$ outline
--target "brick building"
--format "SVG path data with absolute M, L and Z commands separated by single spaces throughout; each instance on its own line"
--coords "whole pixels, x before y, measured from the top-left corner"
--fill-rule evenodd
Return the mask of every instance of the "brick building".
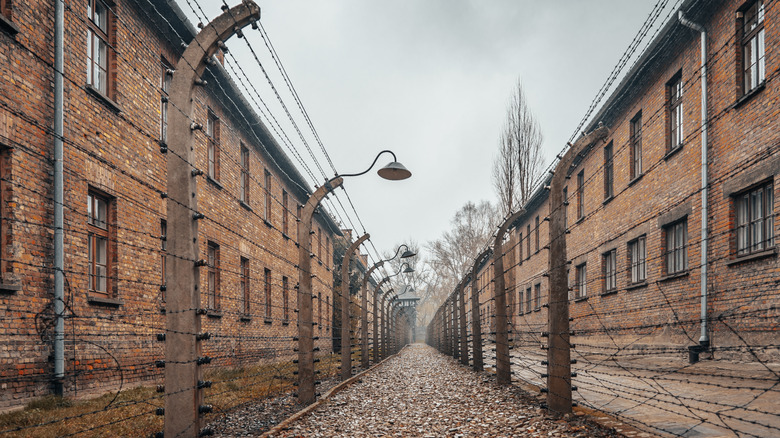
M 780 56 L 780 10 L 776 2 L 743 0 L 709 2 L 688 0 L 680 7 L 687 19 L 706 28 L 706 98 L 707 130 L 703 136 L 700 32 L 682 24 L 676 16 L 666 24 L 584 130 L 587 134 L 603 124 L 609 135 L 577 152 L 573 167 L 554 171 L 566 173 L 567 252 L 573 339 L 584 350 L 621 351 L 639 349 L 685 354 L 689 347 L 706 349 L 716 358 L 745 357 L 748 350 L 762 358 L 778 358 L 777 342 L 780 266 L 777 251 L 780 150 Z M 549 178 L 525 206 L 526 212 L 510 230 L 516 243 L 504 246 L 517 260 L 504 265 L 515 279 L 507 283 L 515 339 L 519 344 L 539 346 L 539 334 L 547 328 L 549 215 Z M 702 193 L 706 193 L 706 261 L 702 263 Z M 706 142 L 707 191 L 702 190 L 702 139 Z M 706 326 L 702 337 L 702 286 L 707 290 Z
M 167 113 L 175 110 L 166 101 L 174 64 L 197 32 L 174 1 L 123 0 L 64 1 L 64 172 L 65 378 L 61 383 L 66 397 L 110 390 L 140 382 L 161 383 L 162 371 L 154 362 L 164 358 L 164 348 L 155 335 L 165 331 L 166 209 L 166 156 Z M 239 366 L 292 357 L 296 333 L 297 242 L 297 216 L 312 190 L 266 125 L 267 121 L 253 112 L 238 83 L 232 81 L 221 62 L 213 62 L 204 75 L 207 85 L 196 90 L 192 121 L 202 127 L 196 136 L 194 169 L 203 170 L 198 177 L 198 202 L 205 219 L 200 222 L 198 243 L 205 265 L 199 269 L 203 331 L 213 333 L 203 352 L 213 357 L 212 367 Z M 54 2 L 6 0 L 0 1 L 0 210 L 2 214 L 0 289 L 0 411 L 53 392 L 52 342 L 53 338 L 53 221 L 54 63 L 53 54 Z M 319 351 L 330 352 L 332 289 L 332 241 L 342 233 L 325 210 L 315 215 L 312 234 L 314 313 Z

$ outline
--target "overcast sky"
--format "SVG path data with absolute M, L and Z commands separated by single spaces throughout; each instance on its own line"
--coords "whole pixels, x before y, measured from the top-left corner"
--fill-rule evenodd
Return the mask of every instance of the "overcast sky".
M 388 252 L 393 245 L 410 238 L 423 244 L 442 235 L 455 211 L 469 201 L 496 200 L 491 183 L 491 168 L 508 100 L 518 79 L 522 81 L 529 105 L 539 121 L 544 135 L 543 150 L 548 163 L 564 146 L 610 72 L 655 5 L 657 0 L 538 1 L 518 0 L 327 0 L 260 1 L 262 22 L 336 169 L 341 173 L 363 172 L 381 149 L 391 149 L 413 174 L 412 178 L 398 183 L 383 180 L 374 174 L 345 180 L 345 186 L 357 212 L 357 217 L 342 192 L 341 203 L 329 204 L 336 217 L 363 232 L 358 215 L 378 252 Z M 279 104 L 246 43 L 234 38 L 228 44 L 297 150 L 317 177 L 310 184 L 321 184 L 324 178 Z M 334 175 L 286 88 L 258 31 L 246 30 L 247 37 L 328 178 Z M 199 0 L 210 20 L 220 12 L 221 0 Z M 669 1 L 659 25 L 679 2 Z M 180 7 L 193 16 L 186 1 L 179 0 Z M 379 164 L 390 162 L 390 155 L 384 155 Z

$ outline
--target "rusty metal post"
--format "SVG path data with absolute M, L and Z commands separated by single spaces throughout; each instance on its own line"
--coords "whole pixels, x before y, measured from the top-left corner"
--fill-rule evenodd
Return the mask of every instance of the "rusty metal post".
M 299 341 L 298 364 L 298 399 L 301 404 L 307 405 L 313 403 L 316 397 L 315 389 L 314 362 L 313 319 L 312 298 L 311 239 L 312 217 L 314 212 L 326 195 L 343 183 L 342 177 L 336 177 L 317 189 L 310 197 L 302 210 L 300 219 L 298 223 L 299 264 L 299 280 L 297 297 L 298 309 L 298 337 Z
M 491 250 L 487 249 L 476 258 L 471 271 L 471 299 L 472 321 L 472 341 L 473 369 L 476 371 L 483 371 L 483 365 L 482 338 L 481 328 L 481 324 L 479 312 L 479 290 L 477 284 L 477 270 L 482 261 L 489 255 Z
M 370 237 L 367 232 L 350 245 L 342 260 L 341 271 L 341 300 L 342 306 L 341 319 L 341 374 L 342 380 L 347 380 L 352 376 L 351 351 L 351 336 L 350 331 L 351 327 L 350 320 L 350 309 L 351 305 L 350 294 L 349 265 L 353 254 L 362 243 Z
M 494 275 L 495 326 L 496 334 L 496 365 L 497 383 L 501 385 L 507 385 L 511 383 L 511 366 L 508 341 L 508 331 L 506 297 L 505 278 L 503 259 L 504 255 L 503 246 L 503 241 L 509 226 L 526 211 L 522 209 L 509 216 L 499 228 L 495 238 L 493 251 Z
M 169 151 L 167 155 L 167 196 L 173 201 L 167 202 L 168 246 L 166 281 L 165 408 L 164 436 L 196 437 L 201 433 L 200 409 L 203 397 L 198 383 L 202 375 L 200 368 L 201 339 L 199 273 L 198 227 L 194 215 L 198 210 L 196 180 L 192 171 L 195 163 L 193 126 L 191 122 L 194 88 L 199 85 L 207 64 L 223 42 L 244 27 L 260 18 L 260 9 L 254 2 L 246 1 L 226 11 L 204 27 L 183 53 L 173 74 L 169 100 L 178 111 L 170 111 L 168 145 L 162 144 L 161 149 Z
M 571 413 L 572 407 L 570 340 L 567 265 L 566 232 L 566 213 L 563 196 L 564 185 L 575 159 L 584 149 L 600 139 L 606 138 L 609 131 L 604 127 L 600 127 L 579 139 L 571 147 L 557 165 L 550 185 L 549 218 L 549 252 L 548 267 L 550 287 L 549 293 L 547 371 L 547 403 L 550 410 L 562 414 Z
M 361 302 L 361 325 L 362 329 L 361 352 L 361 364 L 363 369 L 368 369 L 370 361 L 368 343 L 369 339 L 368 332 L 368 310 L 367 306 L 368 302 L 367 296 L 368 292 L 368 283 L 374 270 L 382 266 L 385 261 L 380 261 L 373 265 L 366 273 L 363 279 L 361 291 L 362 291 Z M 377 323 L 376 318 L 376 294 L 374 294 L 374 311 L 375 315 L 373 319 L 374 331 L 374 335 L 376 332 Z
M 457 287 L 459 314 L 460 338 L 460 344 L 461 354 L 460 359 L 462 364 L 468 366 L 469 362 L 469 356 L 467 342 L 466 317 L 465 298 L 465 293 L 464 280 Z

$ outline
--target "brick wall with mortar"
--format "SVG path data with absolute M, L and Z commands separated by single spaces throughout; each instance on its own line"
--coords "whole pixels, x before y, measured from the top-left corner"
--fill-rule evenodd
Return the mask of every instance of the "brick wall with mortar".
M 86 3 L 65 3 L 65 188 L 65 195 L 66 363 L 65 395 L 77 397 L 142 382 L 162 384 L 162 372 L 153 362 L 164 358 L 163 345 L 155 340 L 155 334 L 164 332 L 165 324 L 161 268 L 161 220 L 165 219 L 166 156 L 159 151 L 161 57 L 175 64 L 181 51 L 179 37 L 170 29 L 155 26 L 158 12 L 180 29 L 182 20 L 161 5 L 159 11 L 141 7 L 129 0 L 111 5 L 117 19 L 113 22 L 115 74 L 107 99 L 87 89 L 85 76 L 87 28 Z M 220 184 L 210 183 L 205 176 L 198 177 L 200 211 L 207 217 L 200 224 L 199 246 L 204 260 L 209 240 L 219 245 L 221 301 L 218 311 L 203 317 L 203 330 L 215 334 L 204 346 L 204 352 L 215 357 L 209 369 L 256 364 L 265 359 L 292 358 L 296 332 L 297 228 L 295 216 L 307 184 L 297 175 L 289 175 L 277 164 L 280 152 L 246 128 L 246 118 L 222 96 L 234 86 L 212 82 L 196 94 L 192 118 L 205 126 L 208 107 L 220 117 Z M 3 148 L 3 258 L 0 337 L 0 409 L 14 408 L 51 391 L 52 320 L 51 315 L 53 210 L 52 189 L 53 38 L 47 30 L 53 28 L 53 4 L 37 1 L 12 2 L 10 19 L 20 32 L 0 31 L 0 88 L 0 142 Z M 109 197 L 110 249 L 109 289 L 105 296 L 88 292 L 86 200 L 90 189 Z M 332 303 L 330 249 L 332 221 L 317 214 L 314 228 L 327 236 L 314 264 L 314 294 Z M 247 209 L 239 203 L 240 143 L 250 148 L 250 201 Z M 245 314 L 240 287 L 240 256 L 250 260 L 250 292 L 249 315 Z M 206 136 L 196 132 L 194 168 L 207 169 Z M 263 220 L 264 170 L 271 172 L 271 218 Z M 271 318 L 265 318 L 265 268 L 271 271 Z M 282 190 L 288 192 L 288 236 L 282 235 Z M 283 316 L 283 276 L 288 279 L 289 320 Z M 201 268 L 202 307 L 206 306 L 207 274 Z M 329 343 L 324 340 L 317 341 L 323 353 L 329 352 Z M 331 329 L 323 323 L 319 330 L 326 334 Z
M 602 111 L 594 123 L 601 122 L 611 130 L 608 139 L 593 146 L 570 172 L 568 183 L 568 227 L 567 244 L 571 285 L 575 284 L 576 265 L 587 264 L 587 298 L 569 302 L 577 344 L 587 335 L 589 343 L 614 346 L 605 331 L 622 345 L 633 343 L 633 348 L 668 346 L 679 354 L 699 340 L 701 207 L 700 194 L 701 95 L 699 34 L 677 24 L 665 40 L 659 54 Z M 780 85 L 776 77 L 779 9 L 770 4 L 765 13 L 767 84 L 746 98 L 737 88 L 740 43 L 735 43 L 735 14 L 744 4 L 735 0 L 690 10 L 690 17 L 708 28 L 709 188 L 709 304 L 710 334 L 716 357 L 745 358 L 746 344 L 770 346 L 777 333 L 779 267 L 776 238 L 773 246 L 756 257 L 736 257 L 734 195 L 762 183 L 773 182 L 775 195 L 772 213 L 777 217 L 779 139 L 777 98 Z M 540 281 L 543 303 L 547 301 L 547 250 L 528 255 L 527 240 L 528 225 L 534 234 L 536 214 L 545 219 L 549 211 L 546 194 L 544 204 L 531 209 L 512 232 L 523 239 L 521 263 L 513 264 L 517 293 Z M 680 276 L 666 275 L 664 262 L 664 225 L 687 216 L 688 244 L 688 269 Z M 683 72 L 684 146 L 668 155 L 667 150 L 667 83 L 679 71 Z M 630 282 L 628 243 L 641 235 L 647 238 L 647 281 L 635 285 Z M 643 175 L 633 180 L 630 173 L 630 122 L 640 110 L 642 114 Z M 516 325 L 521 334 L 544 330 L 547 322 L 546 309 L 528 311 L 525 306 Z M 617 255 L 617 290 L 605 291 L 602 254 L 614 249 Z M 604 147 L 611 143 L 614 151 L 614 197 L 605 200 L 604 177 Z M 577 174 L 585 171 L 584 218 L 577 220 Z M 754 351 L 761 357 L 777 357 L 777 349 L 760 347 Z M 540 222 L 541 247 L 548 245 L 547 221 Z M 775 237 L 778 233 L 777 220 L 773 221 Z

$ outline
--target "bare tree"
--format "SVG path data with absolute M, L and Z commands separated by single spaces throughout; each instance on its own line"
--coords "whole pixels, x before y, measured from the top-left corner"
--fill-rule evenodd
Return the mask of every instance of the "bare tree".
M 530 198 L 533 185 L 541 176 L 543 169 L 543 158 L 541 154 L 541 147 L 543 136 L 539 125 L 527 104 L 520 79 L 510 99 L 504 126 L 500 135 L 498 154 L 495 159 L 493 167 L 493 184 L 498 196 L 501 213 L 505 216 L 519 208 Z
M 468 271 L 472 266 L 474 259 L 488 243 L 500 217 L 492 204 L 486 201 L 476 204 L 468 201 L 455 215 L 451 221 L 451 229 L 445 232 L 442 237 L 425 245 L 430 255 L 426 261 L 427 269 L 426 284 L 417 289 L 421 291 L 421 303 L 418 312 L 421 321 L 427 322 L 441 303 Z

